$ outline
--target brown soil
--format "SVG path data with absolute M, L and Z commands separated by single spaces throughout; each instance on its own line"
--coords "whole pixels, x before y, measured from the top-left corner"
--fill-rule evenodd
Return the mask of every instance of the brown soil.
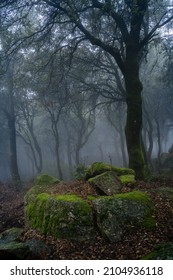
M 47 245 L 51 247 L 51 251 L 47 252 L 46 251 L 42 254 L 41 259 L 111 259 L 116 259 L 120 260 L 125 259 L 139 259 L 144 255 L 150 252 L 155 245 L 162 243 L 173 241 L 173 201 L 155 194 L 155 189 L 161 186 L 173 187 L 173 179 L 165 179 L 161 178 L 155 182 L 146 183 L 142 182 L 136 182 L 135 189 L 147 191 L 152 198 L 155 204 L 155 217 L 157 221 L 157 226 L 155 230 L 150 230 L 131 228 L 130 232 L 124 234 L 124 236 L 121 242 L 114 243 L 110 243 L 99 235 L 91 240 L 80 242 L 74 241 L 60 240 L 50 237 L 46 237 L 42 235 L 37 231 L 33 230 L 25 230 L 23 237 L 23 240 L 33 239 L 43 240 Z M 24 228 L 24 196 L 26 192 L 26 188 L 18 191 L 8 185 L 0 184 L 0 232 L 12 227 L 20 227 Z M 77 182 L 77 181 L 56 186 L 51 190 L 52 194 L 58 191 L 58 193 L 75 193 L 80 196 L 85 198 L 89 194 L 95 195 L 98 193 L 86 183 Z M 121 191 L 125 192 L 130 190 L 131 186 L 127 187 Z

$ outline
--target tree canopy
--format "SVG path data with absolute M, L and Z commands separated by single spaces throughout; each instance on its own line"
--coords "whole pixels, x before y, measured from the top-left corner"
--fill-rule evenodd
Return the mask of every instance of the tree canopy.
M 145 162 L 141 131 L 142 131 L 142 95 L 143 86 L 140 75 L 140 69 L 142 61 L 149 49 L 149 43 L 156 38 L 163 36 L 166 25 L 171 25 L 173 18 L 173 4 L 171 0 L 122 0 L 118 1 L 106 0 L 81 0 L 77 1 L 69 0 L 33 0 L 29 1 L 25 0 L 6 0 L 0 2 L 1 14 L 1 31 L 3 32 L 8 29 L 11 33 L 15 35 L 8 46 L 5 55 L 9 56 L 14 54 L 18 49 L 30 47 L 31 52 L 34 45 L 36 49 L 46 50 L 48 47 L 53 57 L 57 52 L 67 48 L 71 58 L 69 66 L 73 58 L 75 51 L 82 46 L 86 46 L 95 53 L 98 47 L 106 54 L 110 56 L 116 64 L 119 72 L 123 79 L 123 85 L 126 99 L 127 109 L 126 125 L 125 129 L 127 148 L 129 160 L 129 166 L 135 170 L 138 178 L 143 178 Z M 50 62 L 45 59 L 45 65 Z

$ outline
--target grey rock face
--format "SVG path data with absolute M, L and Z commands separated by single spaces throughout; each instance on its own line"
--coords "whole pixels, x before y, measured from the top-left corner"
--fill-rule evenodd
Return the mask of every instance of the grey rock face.
M 115 242 L 121 240 L 124 230 L 127 229 L 133 225 L 144 226 L 148 227 L 149 226 L 154 226 L 154 221 L 151 216 L 152 212 L 152 207 L 149 201 L 146 201 L 133 198 L 133 193 L 132 192 L 127 199 L 126 195 L 121 194 L 120 197 L 105 197 L 97 199 L 93 201 L 93 206 L 96 213 L 97 225 L 102 235 L 108 238 L 110 242 Z
M 119 193 L 122 187 L 121 181 L 120 180 L 114 171 L 108 171 L 101 174 L 89 179 L 88 182 L 94 186 L 96 188 L 100 190 L 100 192 L 101 192 L 109 196 L 114 194 Z

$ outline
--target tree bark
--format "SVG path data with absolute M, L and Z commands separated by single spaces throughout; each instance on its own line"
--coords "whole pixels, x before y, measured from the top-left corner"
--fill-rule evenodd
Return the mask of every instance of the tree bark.
M 78 133 L 77 138 L 77 142 L 75 148 L 75 163 L 77 167 L 80 163 L 80 152 L 82 148 L 84 145 L 82 142 L 82 135 L 83 137 L 82 133 L 83 134 L 81 130 L 79 130 Z M 83 131 L 83 128 L 82 129 Z
M 155 119 L 156 125 L 157 135 L 158 149 L 158 155 L 157 153 L 158 161 L 158 170 L 160 174 L 161 171 L 161 154 L 162 150 L 161 143 L 161 138 L 160 125 L 158 119 Z
M 125 148 L 126 144 L 125 141 L 124 132 L 122 128 L 120 128 L 120 133 L 119 131 L 120 139 L 120 143 L 122 158 L 124 168 L 125 166 L 126 168 L 128 164 L 127 163 L 126 155 Z
M 53 134 L 54 132 L 55 141 L 55 145 L 56 159 L 57 167 L 59 175 L 59 179 L 61 180 L 63 179 L 63 175 L 61 167 L 61 164 L 59 152 L 59 135 L 58 130 L 56 126 L 57 125 L 55 122 L 54 126 L 54 130 Z
M 35 150 L 34 151 L 34 147 L 33 150 L 33 155 L 35 155 L 34 160 L 36 168 L 38 173 L 41 173 L 42 172 L 43 164 L 42 153 L 41 148 L 34 133 L 33 128 L 30 132 L 34 143 Z M 37 162 L 37 158 L 35 154 L 35 151 L 36 150 L 38 156 L 38 160 Z
M 67 155 L 69 170 L 70 174 L 72 174 L 73 168 L 72 153 L 72 145 L 71 140 L 72 136 L 70 132 L 69 128 L 66 121 L 64 119 L 63 123 L 67 134 Z
M 18 187 L 21 185 L 21 181 L 18 168 L 17 157 L 17 153 L 16 134 L 16 120 L 14 104 L 14 96 L 13 73 L 13 65 L 9 65 L 6 75 L 7 79 L 8 100 L 8 106 L 6 111 L 5 109 L 5 113 L 8 121 L 9 137 L 10 155 L 10 169 L 12 182 L 14 186 Z
M 20 178 L 18 169 L 17 158 L 16 138 L 15 118 L 14 116 L 13 116 L 9 116 L 8 119 L 9 136 L 10 140 L 10 166 L 12 182 L 16 187 L 19 186 L 20 186 Z
M 144 164 L 145 166 L 143 152 L 141 142 L 142 118 L 142 100 L 141 93 L 143 88 L 139 76 L 139 71 L 138 52 L 134 45 L 127 46 L 126 55 L 125 70 L 124 74 L 126 91 L 127 95 L 127 115 L 125 131 L 126 137 L 127 147 L 129 158 L 129 167 L 135 170 L 137 179 L 144 179 Z
M 63 178 L 63 176 L 61 166 L 59 152 L 59 139 L 55 139 L 56 143 L 55 145 L 56 157 L 57 167 L 59 175 L 59 179 L 62 180 Z

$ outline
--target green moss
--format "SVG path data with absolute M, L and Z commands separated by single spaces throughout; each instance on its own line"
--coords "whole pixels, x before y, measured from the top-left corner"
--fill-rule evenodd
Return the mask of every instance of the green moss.
M 37 195 L 41 193 L 46 193 L 48 189 L 47 185 L 39 185 L 32 187 L 26 194 L 24 198 L 25 203 L 26 205 L 30 203 L 33 203 L 36 199 Z
M 50 198 L 51 195 L 47 193 L 41 193 L 37 195 L 37 199 L 43 201 L 47 200 L 49 196 Z
M 88 180 L 90 178 L 94 177 L 107 171 L 113 171 L 115 172 L 117 176 L 125 175 L 129 174 L 130 175 L 135 175 L 135 174 L 134 170 L 127 168 L 119 168 L 114 166 L 107 163 L 100 162 L 96 162 L 86 168 L 85 174 L 85 178 Z
M 84 202 L 84 200 L 78 196 L 74 194 L 67 194 L 63 195 L 57 195 L 53 197 L 56 198 L 58 200 L 60 200 L 66 202 L 78 202 L 76 201 L 80 202 Z
M 89 196 L 87 197 L 91 200 L 99 199 L 103 199 L 103 198 L 108 200 L 112 200 L 114 198 L 126 199 L 138 201 L 145 203 L 147 203 L 152 204 L 151 200 L 147 193 L 142 192 L 138 191 L 131 191 L 133 192 L 122 193 L 116 194 L 112 196 L 99 196 L 95 197 L 93 196 Z
M 87 198 L 88 201 L 92 201 L 96 199 L 100 198 L 100 196 L 96 196 L 88 195 Z
M 94 177 L 107 171 L 111 171 L 112 170 L 112 166 L 109 164 L 101 162 L 94 162 L 94 163 L 86 168 L 86 173 L 85 177 L 88 181 L 88 179 Z
M 26 209 L 25 213 L 26 215 L 26 219 L 27 223 L 33 227 L 33 228 L 37 228 L 41 229 L 42 227 L 42 222 L 44 215 L 45 207 L 48 197 L 50 197 L 50 195 L 46 193 L 42 193 L 38 195 L 37 195 L 36 199 L 31 203 L 28 204 L 25 209 Z
M 140 201 L 144 203 L 151 203 L 151 201 L 149 197 L 146 193 L 138 191 L 132 191 L 132 192 L 117 194 L 113 196 L 117 198 L 127 199 Z
M 121 168 L 115 167 L 117 176 L 127 175 L 131 175 L 135 176 L 135 171 L 133 169 L 127 168 Z
M 156 220 L 151 216 L 147 216 L 144 220 L 142 226 L 143 224 L 143 227 L 148 229 L 152 229 L 156 227 Z
M 42 175 L 38 175 L 35 181 L 36 185 L 33 186 L 26 194 L 24 200 L 25 200 L 25 204 L 31 203 L 35 201 L 36 200 L 36 196 L 41 193 L 48 193 L 51 188 L 51 186 L 54 187 L 53 185 L 57 184 L 61 181 L 56 178 L 51 176 L 50 176 L 46 174 L 40 174 Z
M 119 178 L 121 182 L 122 183 L 124 184 L 133 183 L 131 184 L 135 183 L 135 179 L 134 175 L 121 175 Z
M 36 180 L 36 184 L 41 185 L 46 185 L 44 184 L 48 185 L 46 184 L 51 185 L 56 184 L 60 182 L 60 180 L 54 177 L 47 174 L 41 174 L 37 176 Z
M 83 231 L 86 231 L 86 227 L 88 232 L 89 233 L 84 233 L 90 235 L 94 228 L 92 223 L 93 219 L 91 207 L 81 198 L 77 196 L 72 194 L 66 195 L 54 195 L 46 193 L 42 193 L 37 195 L 36 200 L 26 206 L 26 219 L 27 223 L 30 227 L 39 229 L 46 235 L 51 235 L 55 236 L 59 238 L 75 238 L 80 235 L 83 236 Z
M 134 147 L 132 151 L 131 149 L 130 156 L 130 160 L 131 158 L 130 165 L 130 166 L 134 169 L 136 173 L 136 177 L 139 179 L 144 179 L 145 175 L 144 173 L 145 173 L 144 157 L 143 155 L 142 148 L 139 146 L 135 147 L 137 148 Z
M 131 200 L 139 201 L 140 202 L 147 205 L 149 210 L 141 225 L 143 227 L 148 229 L 152 229 L 155 228 L 156 224 L 156 221 L 153 216 L 153 210 L 154 210 L 152 202 L 150 198 L 146 193 L 138 191 L 132 191 L 134 192 L 125 193 L 114 195 L 114 197 L 122 199 Z

